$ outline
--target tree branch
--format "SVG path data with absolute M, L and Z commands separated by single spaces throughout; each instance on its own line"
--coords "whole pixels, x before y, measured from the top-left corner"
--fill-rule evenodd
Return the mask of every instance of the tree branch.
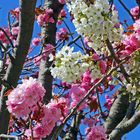
M 19 77 L 23 67 L 24 62 L 28 52 L 30 46 L 30 42 L 32 37 L 33 28 L 35 16 L 35 12 L 34 11 L 36 3 L 36 0 L 20 0 L 21 12 L 20 11 L 19 26 L 20 29 L 17 40 L 17 45 L 14 51 L 13 56 L 15 59 L 13 63 L 12 61 L 9 65 L 4 78 L 8 83 L 14 87 L 16 87 Z M 0 113 L 0 123 L 1 121 L 0 128 L 0 133 L 7 133 L 9 117 L 9 114 L 6 108 L 6 101 L 7 99 L 3 97 L 6 90 L 7 90 L 5 86 L 4 88 L 3 86 L 0 99 L 1 112 Z
M 43 46 L 45 46 L 47 44 L 53 44 L 51 45 L 55 46 L 56 36 L 56 29 L 57 31 L 56 25 L 58 17 L 58 16 L 60 12 L 63 7 L 64 6 L 57 1 L 59 0 L 45 0 L 44 5 L 44 9 L 49 8 L 53 9 L 53 17 L 55 21 L 54 23 L 49 23 L 43 26 L 41 32 L 42 42 Z M 49 70 L 46 70 L 46 68 L 49 68 L 52 64 L 52 62 L 49 62 L 49 57 L 47 56 L 46 60 L 41 60 L 39 72 L 39 76 L 38 78 L 39 80 L 42 84 L 46 90 L 46 93 L 44 97 L 44 103 L 48 103 L 48 102 L 52 97 L 52 84 L 53 78 Z M 43 52 L 45 48 L 43 47 L 43 51 L 41 52 Z
M 140 122 L 140 111 L 139 111 L 133 115 L 133 117 L 124 123 L 123 121 L 119 123 L 119 125 L 111 132 L 109 140 L 120 140 L 123 135 L 129 132 L 135 128 Z

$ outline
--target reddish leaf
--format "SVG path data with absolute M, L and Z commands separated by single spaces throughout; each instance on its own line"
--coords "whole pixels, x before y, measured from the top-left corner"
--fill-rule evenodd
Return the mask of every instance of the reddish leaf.
M 4 95 L 4 96 L 8 96 L 12 91 L 14 89 L 9 89 Z
M 55 100 L 58 102 L 58 96 L 56 95 L 54 95 L 53 98 Z
M 127 30 L 134 30 L 134 26 L 132 25 L 128 27 Z
M 44 13 L 44 10 L 43 10 L 39 8 L 35 8 L 35 13 L 37 16 Z
M 96 111 L 98 108 L 98 104 L 96 100 L 90 100 L 88 104 L 90 109 L 90 113 L 92 111 Z

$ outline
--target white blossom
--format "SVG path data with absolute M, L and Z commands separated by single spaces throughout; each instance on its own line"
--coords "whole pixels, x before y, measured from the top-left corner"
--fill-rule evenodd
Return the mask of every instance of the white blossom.
M 76 28 L 76 30 L 79 34 L 89 38 L 93 43 L 90 42 L 89 46 L 94 48 L 96 50 L 102 47 L 101 46 L 102 41 L 104 41 L 108 38 L 111 42 L 120 41 L 120 39 L 122 39 L 123 28 L 122 27 L 119 23 L 118 17 L 118 13 L 113 7 L 111 11 L 110 8 L 110 6 L 107 0 L 97 0 L 92 4 L 87 5 L 83 0 L 74 0 L 76 1 L 72 1 L 71 4 L 67 4 L 68 6 L 69 11 L 73 13 L 74 18 L 73 22 Z M 116 25 L 118 25 L 120 26 L 116 27 Z
M 81 75 L 88 69 L 92 71 L 91 72 L 93 76 L 93 78 L 100 78 L 98 77 L 102 74 L 99 74 L 100 72 L 98 68 L 93 62 L 94 61 L 88 61 L 89 58 L 90 60 L 90 56 L 88 55 L 83 54 L 79 51 L 77 52 L 73 52 L 73 48 L 67 47 L 69 46 L 64 46 L 61 50 L 56 53 L 54 64 L 55 66 L 50 68 L 51 72 L 51 73 L 54 78 L 58 78 L 62 80 L 62 81 L 69 82 L 73 82 L 80 79 Z

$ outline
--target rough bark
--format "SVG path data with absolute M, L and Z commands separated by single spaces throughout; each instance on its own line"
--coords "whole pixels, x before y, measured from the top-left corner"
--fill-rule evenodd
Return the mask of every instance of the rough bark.
M 117 99 L 115 100 L 110 110 L 109 115 L 107 118 L 105 123 L 104 126 L 106 130 L 106 133 L 109 134 L 113 131 L 111 130 L 114 130 L 116 126 L 120 123 L 126 114 L 128 106 L 129 106 L 129 95 L 127 94 L 125 95 L 121 94 L 123 95 L 118 95 Z
M 118 124 L 116 128 L 112 131 L 109 137 L 109 140 L 121 140 L 121 137 L 125 134 L 129 132 L 135 128 L 135 127 L 139 125 L 137 124 L 140 124 L 140 111 L 136 113 L 132 116 L 134 117 L 132 117 L 127 121 L 126 122 L 122 121 Z
M 58 16 L 60 12 L 63 7 L 64 6 L 57 1 L 59 0 L 45 0 L 44 4 L 44 8 L 49 8 L 53 9 L 53 17 L 55 21 L 54 23 L 49 23 L 42 27 L 41 34 L 43 46 L 45 46 L 47 44 L 53 44 L 51 45 L 55 46 L 56 36 L 56 29 L 57 31 L 56 25 Z M 49 57 L 47 56 L 46 60 L 41 60 L 39 72 L 39 78 L 38 78 L 39 80 L 42 84 L 46 90 L 46 93 L 44 97 L 44 103 L 49 103 L 47 102 L 51 99 L 52 95 L 52 84 L 53 78 L 48 68 L 51 66 L 52 62 L 49 62 Z M 43 49 L 44 51 L 44 48 Z
M 16 87 L 17 83 L 23 67 L 24 62 L 28 52 L 30 46 L 30 42 L 32 37 L 33 28 L 35 15 L 35 10 L 36 0 L 20 0 L 20 5 L 21 9 L 19 21 L 19 27 L 20 29 L 17 40 L 17 45 L 15 49 L 14 48 L 13 58 L 14 56 L 14 61 L 12 61 L 9 65 L 4 78 L 8 83 L 14 87 Z M 4 96 L 5 91 L 7 90 L 6 87 L 3 87 L 1 94 L 0 101 L 1 106 L 0 119 L 0 134 L 3 133 L 7 133 L 9 118 L 9 114 L 6 108 L 6 100 L 8 100 Z

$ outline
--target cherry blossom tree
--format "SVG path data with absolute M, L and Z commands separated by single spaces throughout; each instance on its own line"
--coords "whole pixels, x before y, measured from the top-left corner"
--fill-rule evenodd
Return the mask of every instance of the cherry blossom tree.
M 140 84 L 140 18 L 140 0 L 135 1 L 137 5 L 131 9 L 128 9 L 126 4 L 121 0 L 118 1 L 131 18 L 132 25 L 125 20 L 121 23 L 119 19 L 119 14 L 113 0 L 49 0 L 39 1 L 40 5 L 36 6 L 36 0 L 19 0 L 19 7 L 10 10 L 8 14 L 8 23 L 7 27 L 0 27 L 0 50 L 1 54 L 0 67 L 0 84 L 1 88 L 0 101 L 0 137 L 24 140 L 39 140 L 43 139 L 50 140 L 62 139 L 65 140 L 121 140 L 124 135 L 137 127 L 140 122 L 139 100 Z M 38 32 L 36 28 L 41 31 Z

